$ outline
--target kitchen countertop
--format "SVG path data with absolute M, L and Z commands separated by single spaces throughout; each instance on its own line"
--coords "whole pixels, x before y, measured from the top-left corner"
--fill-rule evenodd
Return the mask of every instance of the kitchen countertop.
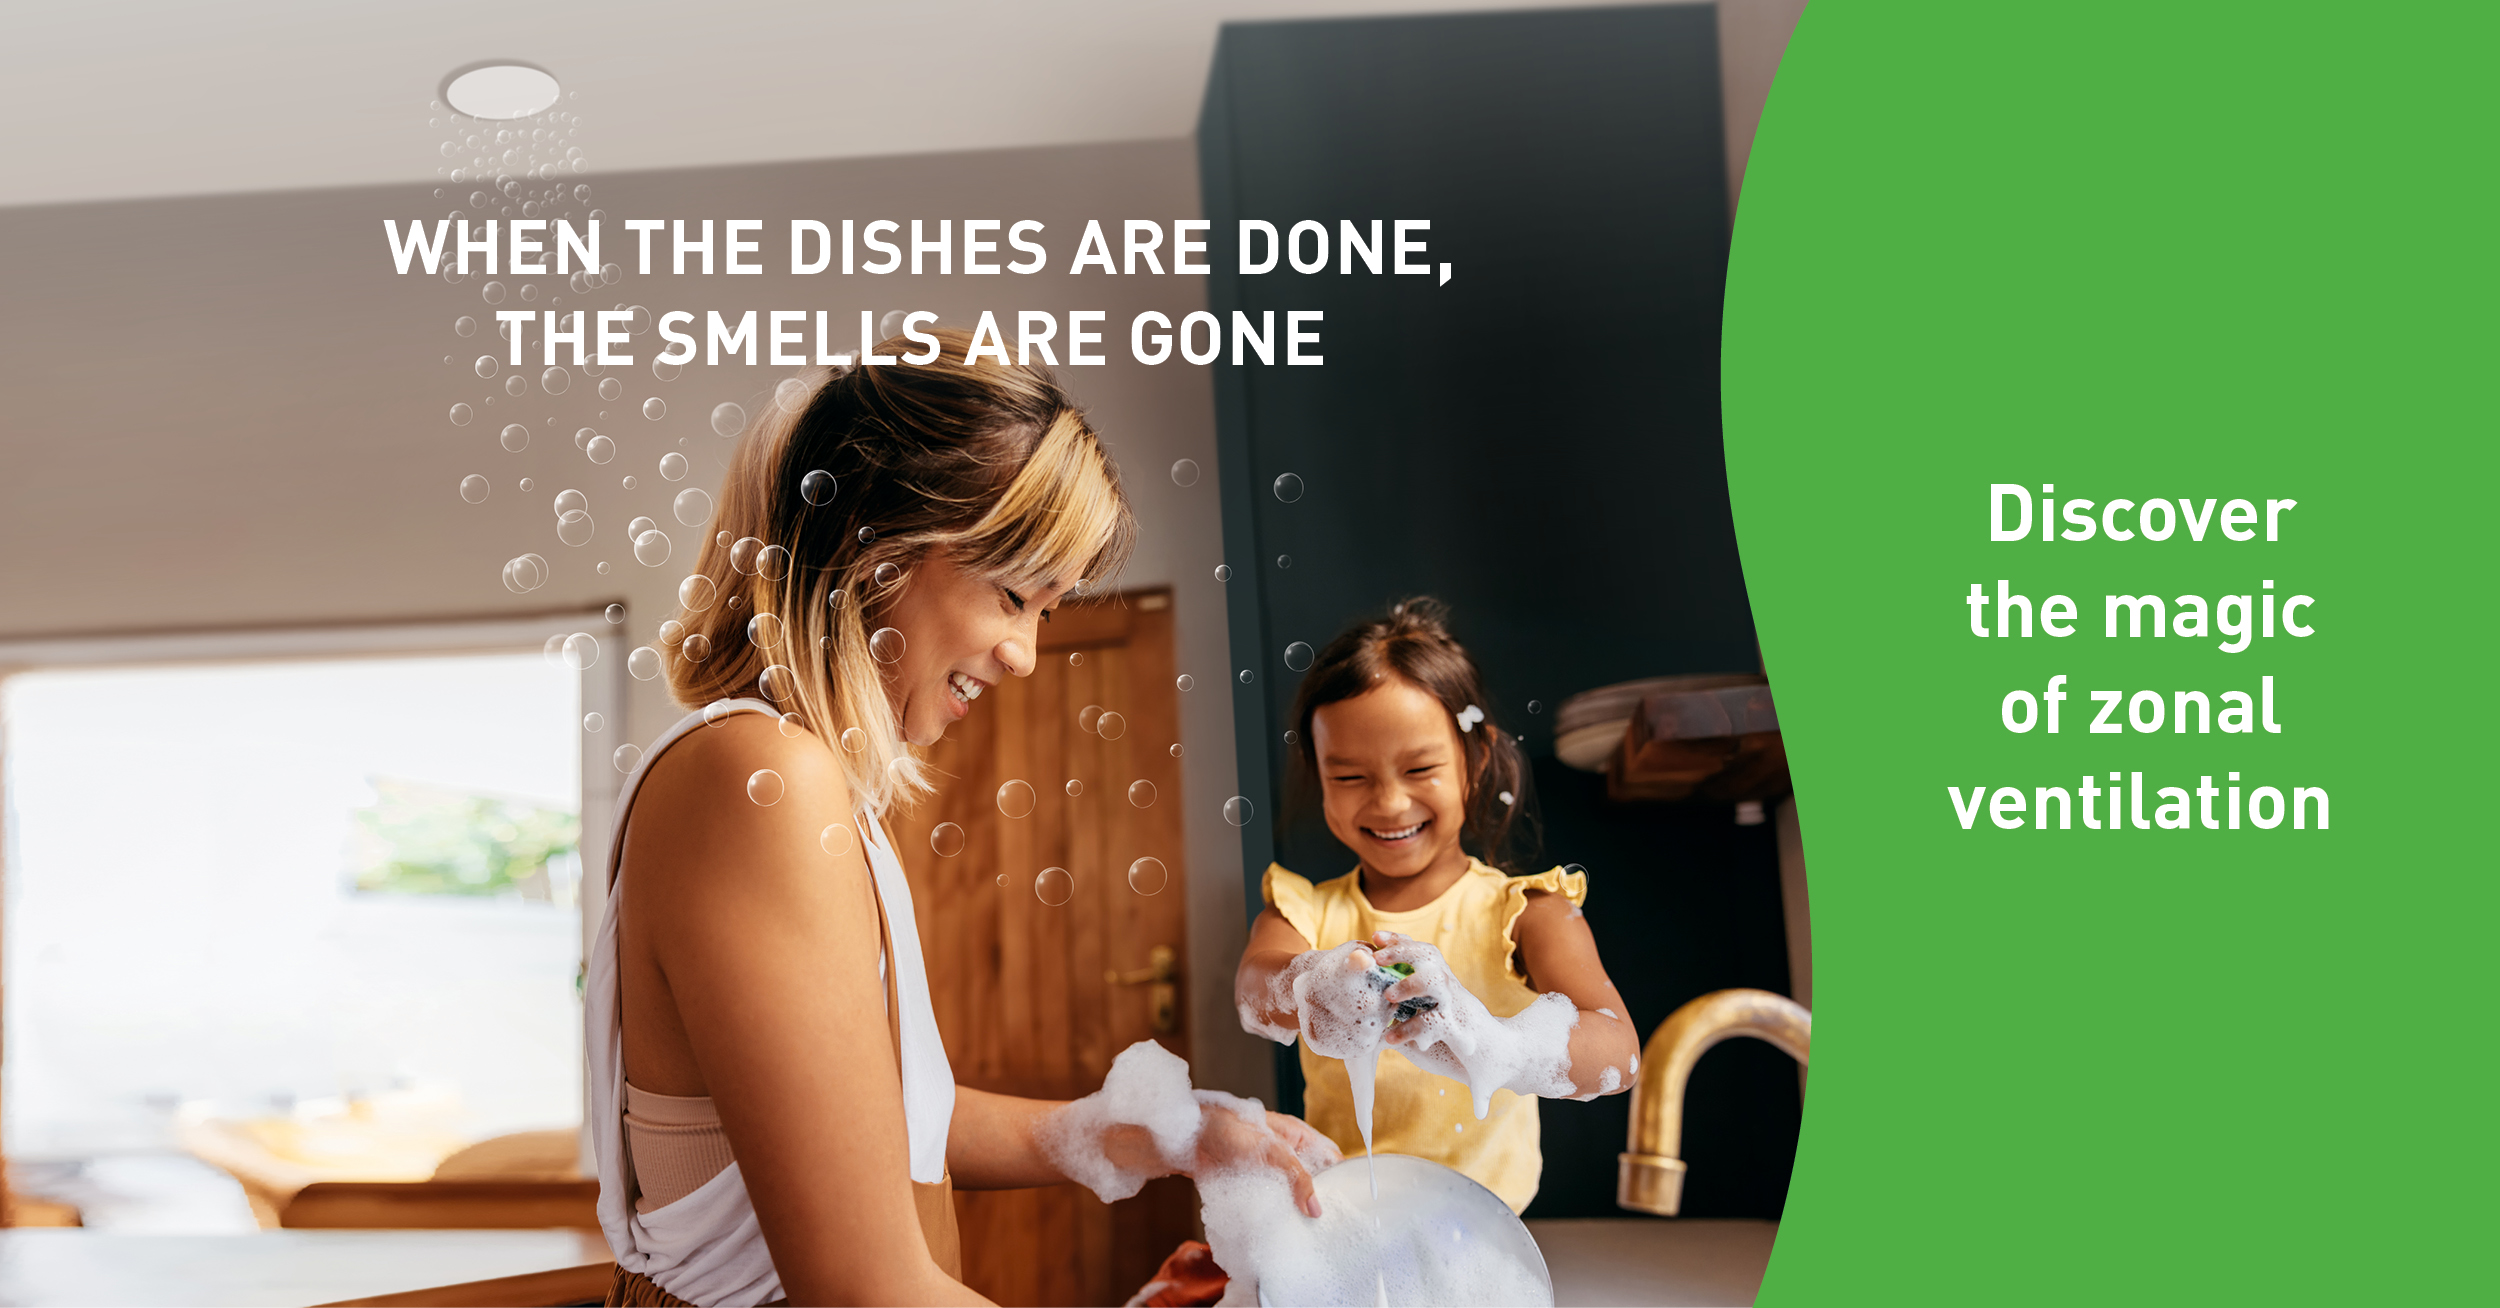
M 139 1308 L 146 1305 L 243 1306 L 312 1305 L 603 1262 L 611 1255 L 599 1232 L 562 1230 L 282 1230 L 243 1235 L 129 1235 L 69 1228 L 0 1229 L 0 1306 L 40 1305 L 44 1308 Z
M 1627 1217 L 1535 1220 L 1526 1223 L 1546 1258 L 1558 1308 L 1634 1305 L 1717 1308 L 1754 1303 L 1778 1227 L 1774 1221 L 1738 1219 L 1663 1219 Z

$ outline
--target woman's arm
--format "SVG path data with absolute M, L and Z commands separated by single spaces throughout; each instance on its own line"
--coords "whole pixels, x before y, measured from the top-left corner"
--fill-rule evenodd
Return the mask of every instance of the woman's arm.
M 767 717 L 740 715 L 682 740 L 655 765 L 638 795 L 624 859 L 635 945 L 655 961 L 663 994 L 634 995 L 627 966 L 628 1072 L 660 1093 L 707 1093 L 714 1099 L 783 1287 L 797 1303 L 985 1303 L 939 1270 L 928 1255 L 909 1187 L 909 1159 L 899 1070 L 884 1010 L 878 907 L 862 847 L 836 858 L 823 853 L 818 835 L 827 824 L 856 822 L 839 768 L 814 736 L 785 739 Z M 747 799 L 747 778 L 764 767 L 781 774 L 786 797 L 769 807 Z M 699 1086 L 688 1086 L 676 1061 L 690 1056 Z
M 1640 1043 L 1622 998 L 1606 972 L 1584 917 L 1565 895 L 1531 890 L 1515 928 L 1516 955 L 1532 989 L 1565 994 L 1579 1010 L 1579 1021 L 1570 1033 L 1570 1076 L 1578 1096 L 1591 1097 L 1628 1090 L 1634 1082 Z
M 1255 1131 L 1222 1106 L 1203 1104 L 1195 1157 L 1184 1160 L 1165 1159 L 1145 1127 L 1113 1124 L 1094 1143 L 1118 1170 L 1151 1178 L 1175 1174 L 1197 1175 L 1216 1168 L 1245 1163 L 1274 1167 L 1285 1172 L 1298 1203 L 1309 1216 L 1319 1213 L 1309 1168 L 1337 1161 L 1336 1147 L 1298 1117 L 1267 1112 L 1265 1133 Z M 1072 1180 L 1038 1142 L 1040 1126 L 1067 1103 L 1008 1096 L 959 1086 L 949 1137 L 948 1165 L 959 1188 L 981 1190 L 1052 1185 Z

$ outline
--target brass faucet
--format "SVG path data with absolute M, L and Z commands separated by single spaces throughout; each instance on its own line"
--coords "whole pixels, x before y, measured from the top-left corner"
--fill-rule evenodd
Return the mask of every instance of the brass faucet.
M 1722 1040 L 1741 1035 L 1763 1039 L 1803 1063 L 1807 1063 L 1811 1020 L 1809 1010 L 1785 997 L 1758 989 L 1727 989 L 1700 996 L 1677 1009 L 1649 1038 L 1631 1098 L 1628 1151 L 1620 1155 L 1618 1206 L 1670 1217 L 1678 1213 L 1686 1165 L 1679 1157 L 1683 1103 L 1689 1075 L 1702 1054 Z

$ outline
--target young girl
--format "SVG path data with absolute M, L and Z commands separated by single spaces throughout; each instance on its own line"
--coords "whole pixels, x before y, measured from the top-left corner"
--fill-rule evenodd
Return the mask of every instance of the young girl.
M 1589 1098 L 1630 1088 L 1639 1042 L 1581 915 L 1586 873 L 1560 869 L 1516 877 L 1467 852 L 1464 837 L 1497 860 L 1519 812 L 1525 772 L 1519 748 L 1480 707 L 1486 700 L 1475 664 L 1448 631 L 1438 602 L 1419 598 L 1337 636 L 1304 676 L 1293 708 L 1299 762 L 1317 782 L 1328 828 L 1359 859 L 1355 870 L 1318 884 L 1271 864 L 1261 886 L 1267 906 L 1255 921 L 1237 976 L 1236 996 L 1246 1028 L 1286 1043 L 1324 1029 L 1386 1024 L 1385 1044 L 1409 1056 L 1378 1059 L 1371 1147 L 1439 1161 L 1481 1182 L 1519 1212 L 1533 1199 L 1542 1171 L 1535 1095 Z M 1509 1075 L 1482 1113 L 1454 1050 L 1490 1047 L 1506 1040 L 1497 1022 L 1538 1005 L 1557 1044 L 1567 1024 L 1567 1057 Z M 1304 1040 L 1305 1118 L 1351 1156 L 1364 1148 L 1347 1062 L 1315 1053 Z M 1369 970 L 1377 963 L 1406 963 L 1414 973 L 1371 999 L 1362 987 L 1310 984 L 1313 972 Z M 1438 1006 L 1404 1022 L 1382 1017 L 1410 998 Z

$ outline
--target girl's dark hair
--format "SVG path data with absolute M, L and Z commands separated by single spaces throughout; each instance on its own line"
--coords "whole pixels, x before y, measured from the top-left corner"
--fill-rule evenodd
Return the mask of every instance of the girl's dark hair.
M 1341 632 L 1321 652 L 1300 683 L 1292 710 L 1299 785 L 1307 799 L 1319 789 L 1312 718 L 1321 707 L 1362 696 L 1394 676 L 1437 698 L 1458 730 L 1464 753 L 1465 816 L 1462 841 L 1472 840 L 1483 860 L 1510 872 L 1510 847 L 1515 834 L 1533 846 L 1535 822 L 1530 810 L 1529 775 L 1521 749 L 1490 715 L 1489 698 L 1475 662 L 1449 631 L 1446 606 L 1431 597 L 1413 597 L 1394 606 L 1385 618 L 1360 623 Z

